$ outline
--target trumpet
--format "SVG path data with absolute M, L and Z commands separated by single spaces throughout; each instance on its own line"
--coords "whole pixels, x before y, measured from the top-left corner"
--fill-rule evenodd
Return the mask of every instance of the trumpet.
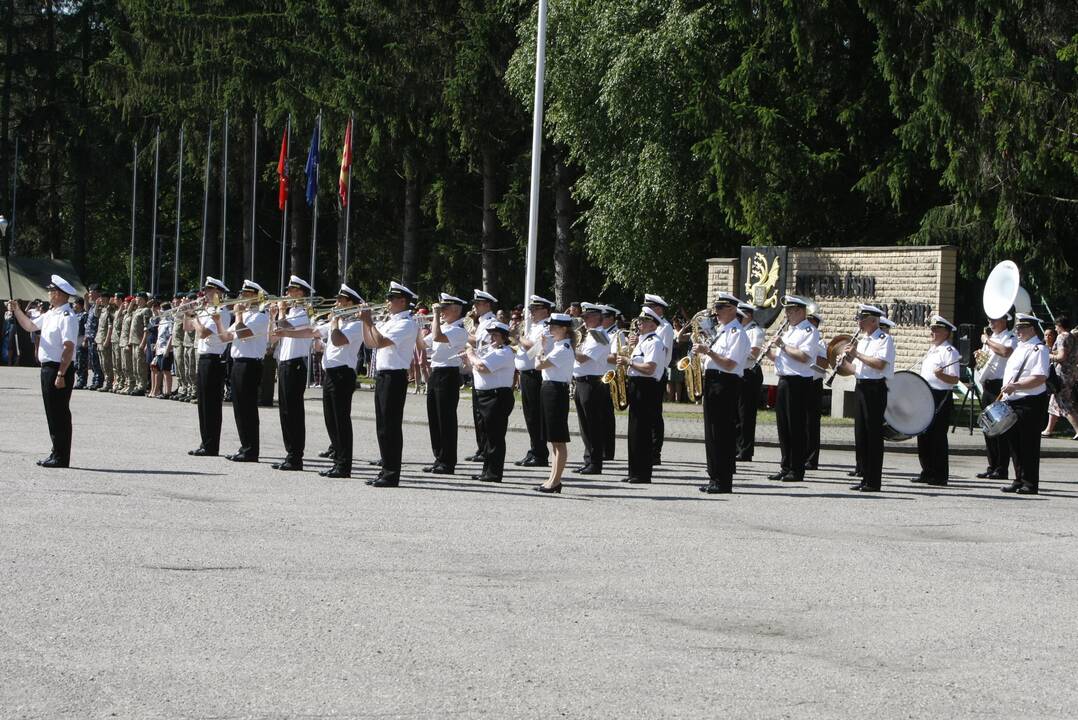
M 318 313 L 312 317 L 312 323 L 324 320 L 338 318 L 342 319 L 352 317 L 360 314 L 366 311 L 378 311 L 372 315 L 372 322 L 376 323 L 384 320 L 387 316 L 387 312 L 384 305 L 373 305 L 364 303 L 356 305 L 341 307 L 333 307 Z
M 767 356 L 773 346 L 789 326 L 789 320 L 787 319 L 782 324 L 778 330 L 763 348 L 760 353 L 752 364 L 748 369 L 753 369 L 758 366 L 765 356 Z

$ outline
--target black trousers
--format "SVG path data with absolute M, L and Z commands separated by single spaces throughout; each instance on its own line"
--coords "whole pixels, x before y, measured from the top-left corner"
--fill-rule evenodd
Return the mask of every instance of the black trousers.
M 949 449 L 948 434 L 953 406 L 953 395 L 951 391 L 933 389 L 932 394 L 937 411 L 927 430 L 917 437 L 918 456 L 922 470 L 921 474 L 922 478 L 938 482 L 947 482 L 949 474 Z
M 614 460 L 615 456 L 616 432 L 616 423 L 614 406 L 610 400 L 610 389 L 609 385 L 603 384 L 603 388 L 606 394 L 608 401 L 602 410 L 605 435 L 604 446 L 604 460 L 609 461 Z
M 737 454 L 751 460 L 754 454 L 756 425 L 760 398 L 760 392 L 763 382 L 763 370 L 758 364 L 754 369 L 744 371 L 738 398 L 738 431 Z
M 75 367 L 70 363 L 64 375 L 64 387 L 60 389 L 55 387 L 55 381 L 59 371 L 60 364 L 56 362 L 46 362 L 41 365 L 40 376 L 42 396 L 52 447 L 51 457 L 65 464 L 69 462 L 72 439 L 72 422 L 70 408 L 70 401 L 75 375 Z
M 709 479 L 727 491 L 731 488 L 735 470 L 738 439 L 736 429 L 738 419 L 739 403 L 743 382 L 741 377 L 716 370 L 707 370 L 704 379 L 703 406 L 705 449 Z
M 858 446 L 863 485 L 877 489 L 881 488 L 884 451 L 883 427 L 888 391 L 886 380 L 857 380 L 855 394 L 856 405 L 855 424 L 855 436 Z
M 663 414 L 663 402 L 666 396 L 669 373 L 669 369 L 665 370 L 658 383 L 660 388 L 659 397 L 659 401 L 652 438 L 653 464 L 660 464 L 662 452 L 665 436 L 665 426 Z
M 240 443 L 238 454 L 244 457 L 258 458 L 260 450 L 260 433 L 258 403 L 264 363 L 261 359 L 233 358 L 230 382 L 232 389 L 232 405 Z
M 356 372 L 354 368 L 343 366 L 326 369 L 323 374 L 322 399 L 325 424 L 333 453 L 334 469 L 351 474 L 353 456 L 353 434 L 351 418 L 352 399 L 355 390 Z
M 780 377 L 777 385 L 776 413 L 778 436 L 781 454 L 781 470 L 797 477 L 803 477 L 806 460 L 806 432 L 804 427 L 807 407 L 811 390 L 812 378 L 793 375 Z
M 823 394 L 823 378 L 813 378 L 807 393 L 805 411 L 806 437 L 806 464 L 814 466 L 819 464 L 821 418 L 821 405 Z
M 574 377 L 574 402 L 576 409 L 581 437 L 584 445 L 583 463 L 601 471 L 606 454 L 605 444 L 607 439 L 606 420 L 606 409 L 612 407 L 608 387 L 602 383 L 600 376 Z
M 993 437 L 985 436 L 985 441 L 987 456 L 987 470 L 991 473 L 1006 479 L 1009 474 L 1009 467 L 1011 458 L 1010 447 L 1006 434 Z M 998 398 L 1002 389 L 1002 379 L 982 380 L 983 390 L 981 397 L 981 404 L 982 410 Z
M 197 386 L 199 424 L 202 448 L 213 455 L 219 452 L 225 373 L 225 363 L 222 355 L 200 354 L 198 358 L 196 382 Z
M 628 382 L 629 416 L 628 431 L 628 473 L 630 478 L 647 481 L 651 480 L 655 456 L 652 442 L 655 436 L 657 422 L 661 412 L 664 383 L 654 379 L 642 377 L 629 377 Z
M 535 370 L 520 371 L 520 387 L 522 408 L 530 440 L 530 448 L 529 452 L 537 461 L 548 462 L 549 452 L 542 430 L 543 424 L 540 394 L 542 383 L 541 371 Z
M 502 479 L 503 475 L 506 450 L 506 435 L 509 418 L 515 403 L 514 393 L 511 387 L 472 391 L 474 396 L 486 430 L 486 446 L 483 450 L 484 463 L 482 477 Z
M 457 460 L 457 448 L 458 426 L 457 412 L 460 390 L 460 369 L 456 367 L 441 367 L 432 369 L 428 379 L 426 396 L 428 423 L 434 464 L 453 470 Z M 486 429 L 484 417 L 484 430 Z
M 305 421 L 303 400 L 307 382 L 307 359 L 302 357 L 278 363 L 278 399 L 279 415 L 286 456 L 285 461 L 295 464 L 302 462 L 305 448 Z
M 76 370 L 76 379 L 80 387 L 86 385 L 89 366 L 89 340 L 85 347 L 77 345 L 74 362 Z
M 408 386 L 408 369 L 377 371 L 375 383 L 375 399 L 376 431 L 382 463 L 382 477 L 399 476 L 403 446 L 403 416 Z
M 1003 436 L 1008 443 L 1011 457 L 1015 470 L 1015 482 L 1032 489 L 1039 490 L 1039 471 L 1041 440 L 1040 432 L 1046 424 L 1049 398 L 1049 394 L 1046 392 L 1039 395 L 1007 401 L 1019 417 L 1014 426 Z
M 104 381 L 99 351 L 97 344 L 93 339 L 87 341 L 89 361 L 89 366 L 92 373 L 91 385 L 95 387 L 102 385 Z

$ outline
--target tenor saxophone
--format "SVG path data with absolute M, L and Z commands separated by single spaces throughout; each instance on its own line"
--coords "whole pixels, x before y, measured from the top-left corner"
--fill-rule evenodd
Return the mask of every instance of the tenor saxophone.
M 614 369 L 609 370 L 602 376 L 601 381 L 609 387 L 612 404 L 616 410 L 624 411 L 628 408 L 627 385 L 627 368 L 617 364 Z M 622 357 L 629 357 L 629 351 L 627 344 L 623 342 L 621 332 L 618 331 L 616 337 L 615 355 Z

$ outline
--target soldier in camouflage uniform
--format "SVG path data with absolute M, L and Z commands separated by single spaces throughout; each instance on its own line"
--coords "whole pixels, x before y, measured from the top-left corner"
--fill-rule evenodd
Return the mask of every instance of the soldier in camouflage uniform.
M 175 313 L 172 324 L 173 372 L 175 383 L 171 399 L 181 399 L 186 392 L 185 351 L 186 339 L 183 327 L 183 319 L 181 313 Z M 176 309 L 183 300 L 180 294 L 176 292 L 172 307 Z
M 187 398 L 190 403 L 197 403 L 198 396 L 196 379 L 197 371 L 197 345 L 196 332 L 193 328 L 185 333 L 185 349 L 187 357 L 185 364 L 187 373 L 187 381 L 188 393 Z M 199 297 L 197 293 L 193 292 L 188 295 L 188 300 L 195 300 Z
M 144 292 L 138 292 L 135 298 L 135 308 L 131 316 L 129 339 L 130 353 L 131 357 L 128 378 L 128 394 L 135 396 L 144 396 L 148 388 L 149 378 L 149 371 L 145 355 L 145 335 L 149 319 L 152 313 L 147 303 L 150 294 Z
M 131 375 L 132 361 L 131 348 L 131 323 L 135 308 L 134 298 L 125 302 L 123 315 L 120 325 L 121 368 L 120 375 L 122 384 L 118 392 L 125 394 L 132 392 Z
M 128 301 L 123 296 L 120 300 L 112 322 L 113 327 L 112 336 L 113 362 L 113 372 L 112 393 L 120 393 L 124 383 L 123 360 L 123 347 L 121 343 L 122 326 Z
M 110 298 L 102 297 L 100 301 L 101 310 L 98 320 L 98 326 L 94 341 L 97 345 L 102 376 L 101 385 L 96 389 L 107 392 L 111 389 L 113 369 L 111 340 L 112 320 L 116 301 L 114 297 Z

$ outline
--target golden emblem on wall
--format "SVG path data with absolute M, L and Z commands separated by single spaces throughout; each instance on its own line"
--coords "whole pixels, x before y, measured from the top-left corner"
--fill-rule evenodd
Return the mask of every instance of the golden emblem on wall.
M 750 258 L 745 286 L 746 295 L 757 308 L 773 308 L 778 306 L 778 282 L 780 274 L 780 259 L 776 254 L 769 266 L 767 258 L 763 253 L 757 252 Z

